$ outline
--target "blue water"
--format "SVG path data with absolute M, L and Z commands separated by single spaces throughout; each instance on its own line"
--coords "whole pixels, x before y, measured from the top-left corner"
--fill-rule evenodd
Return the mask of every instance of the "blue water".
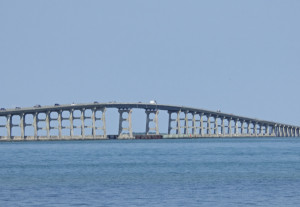
M 189 139 L 167 140 L 137 140 L 81 141 L 24 142 L 0 143 L 0 206 L 123 206 L 245 206 L 300 206 L 300 138 L 254 138 L 250 139 L 240 138 L 234 139 Z

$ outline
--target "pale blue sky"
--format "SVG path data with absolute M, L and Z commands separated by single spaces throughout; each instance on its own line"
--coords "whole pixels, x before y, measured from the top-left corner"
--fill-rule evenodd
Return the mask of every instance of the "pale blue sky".
M 82 1 L 71 0 L 29 1 L 0 0 L 0 65 L 1 89 L 0 106 L 6 108 L 18 106 L 24 107 L 39 104 L 44 105 L 91 102 L 95 100 L 101 102 L 114 101 L 129 102 L 148 101 L 155 98 L 159 103 L 190 106 L 214 110 L 220 109 L 224 112 L 293 124 L 300 125 L 300 67 L 300 0 L 247 0 L 208 1 L 192 0 L 180 1 L 172 0 Z

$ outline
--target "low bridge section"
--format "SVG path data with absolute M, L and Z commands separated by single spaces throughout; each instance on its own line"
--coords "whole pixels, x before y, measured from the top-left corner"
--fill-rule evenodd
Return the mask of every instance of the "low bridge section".
M 93 103 L 89 104 L 78 104 L 47 106 L 37 106 L 28 108 L 4 109 L 0 110 L 0 141 L 33 140 L 52 140 L 75 139 L 107 139 L 105 112 L 107 108 L 114 108 L 118 109 L 119 115 L 119 129 L 117 139 L 133 139 L 135 136 L 132 131 L 132 113 L 133 109 L 141 109 L 145 110 L 146 123 L 145 130 L 145 135 L 159 135 L 159 111 L 167 111 L 169 115 L 168 124 L 168 133 L 163 135 L 164 138 L 195 137 L 300 137 L 300 127 L 291 125 L 256 119 L 224 113 L 188 107 L 156 104 L 138 103 Z M 16 127 L 20 132 L 20 136 L 14 136 L 11 131 Z M 29 127 L 33 131 L 33 135 L 27 135 L 26 131 Z M 75 130 L 80 131 L 80 135 L 74 133 Z M 91 130 L 91 133 L 86 133 L 87 130 Z

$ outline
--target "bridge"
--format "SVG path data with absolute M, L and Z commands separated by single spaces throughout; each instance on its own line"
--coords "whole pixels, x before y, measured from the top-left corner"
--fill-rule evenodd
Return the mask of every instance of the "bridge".
M 2 108 L 0 111 L 0 141 L 37 140 L 54 140 L 77 139 L 108 139 L 112 137 L 106 133 L 106 118 L 105 113 L 107 108 L 113 108 L 118 109 L 119 117 L 119 130 L 115 138 L 120 139 L 132 139 L 140 137 L 133 133 L 132 128 L 132 113 L 134 109 L 140 109 L 145 110 L 146 123 L 144 137 L 177 138 L 223 137 L 300 137 L 300 127 L 291 125 L 230 114 L 221 112 L 181 106 L 166 105 L 153 103 L 115 103 L 117 102 L 101 103 L 95 102 L 87 104 L 76 104 L 45 106 L 36 105 L 35 107 L 23 108 L 17 107 L 13 109 L 6 109 Z M 169 116 L 168 121 L 168 132 L 162 135 L 159 130 L 159 111 L 167 111 Z M 20 131 L 19 135 L 12 135 L 12 129 L 16 129 Z M 31 130 L 33 133 L 29 136 L 26 130 Z M 73 130 L 79 130 L 80 134 L 75 134 Z M 91 130 L 90 134 L 86 133 L 87 130 Z

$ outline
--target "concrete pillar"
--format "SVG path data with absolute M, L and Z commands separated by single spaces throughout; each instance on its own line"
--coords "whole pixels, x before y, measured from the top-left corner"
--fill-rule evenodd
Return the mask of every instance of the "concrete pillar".
M 260 129 L 260 135 L 263 136 L 264 131 L 263 130 L 264 126 L 261 122 L 259 125 Z
M 71 109 L 70 111 L 70 115 L 69 119 L 70 123 L 70 135 L 73 139 L 74 135 L 74 128 L 73 119 L 73 115 L 74 109 Z
M 269 137 L 270 133 L 270 125 L 266 125 L 266 135 L 268 135 Z
M 277 136 L 278 138 L 279 134 L 278 127 L 277 125 L 272 125 L 272 133 L 271 131 L 272 136 Z
M 35 140 L 38 136 L 38 132 L 37 119 L 38 113 L 37 112 L 33 114 L 33 121 L 34 135 Z
M 117 110 L 119 111 L 119 138 L 133 138 L 132 127 L 132 121 L 131 119 L 132 109 L 121 109 Z M 128 128 L 123 128 L 122 124 L 124 123 L 122 122 L 128 122 Z M 128 117 L 127 118 L 123 118 L 123 113 L 126 113 L 124 112 L 128 113 Z M 127 135 L 123 134 L 124 129 L 126 132 L 127 130 L 129 134 Z
M 188 115 L 188 113 L 186 110 L 184 113 L 185 115 L 184 120 L 185 124 L 184 129 L 184 134 L 186 134 L 187 135 L 189 131 Z
M 286 137 L 284 136 L 286 136 L 285 127 L 286 126 L 282 126 L 282 136 Z
M 282 125 L 279 125 L 279 136 L 282 137 L 284 136 L 283 127 Z
M 194 111 L 192 115 L 193 116 L 192 121 L 192 134 L 195 135 L 196 135 L 197 129 L 196 122 L 196 118 L 195 117 L 196 115 Z
M 229 118 L 228 121 L 228 134 L 231 135 L 232 135 L 232 131 L 231 126 L 232 128 L 231 123 L 232 118 Z
M 62 110 L 59 110 L 58 113 L 58 133 L 59 135 L 58 134 L 59 138 L 62 138 Z
M 93 108 L 92 111 L 92 117 L 91 115 L 92 123 L 92 137 L 95 138 L 96 136 L 96 108 Z
M 25 136 L 25 115 L 23 112 L 20 116 L 20 124 L 21 134 L 21 138 L 23 138 L 24 140 Z
M 218 135 L 219 131 L 218 133 L 218 116 L 217 115 L 214 117 L 215 121 L 214 126 L 215 124 L 214 134 L 217 135 Z
M 200 131 L 202 137 L 204 133 L 203 119 L 204 113 L 201 113 L 200 116 L 200 129 L 201 133 Z
M 254 123 L 254 133 L 256 137 L 257 135 L 257 123 Z
M 146 133 L 147 135 L 151 133 L 149 132 L 154 130 L 157 136 L 159 134 L 158 117 L 158 115 L 159 111 L 157 110 L 147 110 L 145 111 L 146 115 Z M 152 121 L 155 125 L 155 127 L 154 128 L 150 128 L 150 124 Z M 152 119 L 150 119 L 150 115 L 153 114 L 154 114 L 154 118 Z
M 225 133 L 225 125 L 224 121 L 225 117 L 222 117 L 221 124 L 222 125 L 221 129 L 221 133 L 224 137 Z
M 181 111 L 178 111 L 177 113 L 177 117 L 176 121 L 177 125 L 176 134 L 179 135 L 181 134 L 181 128 L 180 119 L 180 115 Z
M 250 125 L 251 127 L 251 122 L 249 120 L 247 123 L 247 134 L 250 135 L 251 135 L 251 130 Z
M 102 131 L 103 129 L 104 138 L 107 138 L 106 125 L 106 118 L 105 114 L 106 112 L 106 108 L 103 108 L 102 111 L 102 122 L 103 126 Z
M 238 125 L 239 119 L 235 119 L 235 135 L 238 135 L 239 134 Z
M 93 138 L 97 137 L 98 136 L 102 136 L 99 134 L 97 135 L 97 129 L 100 130 L 102 130 L 103 133 L 102 138 L 106 139 L 107 138 L 106 127 L 106 120 L 105 116 L 106 108 L 96 108 L 96 107 L 90 110 L 92 110 L 92 116 L 90 117 L 84 117 L 87 118 L 91 118 L 92 122 L 92 134 Z M 102 127 L 96 126 L 96 121 L 98 120 L 102 122 Z M 96 113 L 99 111 L 101 111 L 102 116 L 99 118 L 96 117 Z
M 7 130 L 7 137 L 11 139 L 12 138 L 11 134 L 12 130 L 12 115 L 10 114 L 8 114 L 6 118 L 7 118 L 6 128 Z
M 211 131 L 210 120 L 211 115 L 209 115 L 211 114 L 207 115 L 207 134 L 210 135 L 211 135 Z
M 244 128 L 245 120 L 242 120 L 241 123 L 241 134 L 244 134 Z
M 168 111 L 169 115 L 168 124 L 168 133 L 170 136 L 171 133 L 171 131 L 172 127 L 171 129 L 172 117 L 172 112 L 170 111 Z
M 46 127 L 47 137 L 49 140 L 50 136 L 50 111 L 47 111 L 46 114 L 46 119 L 45 123 L 46 121 Z
M 82 109 L 81 110 L 81 117 L 80 115 L 81 123 L 81 134 L 82 138 L 85 138 L 85 108 L 84 108 Z

